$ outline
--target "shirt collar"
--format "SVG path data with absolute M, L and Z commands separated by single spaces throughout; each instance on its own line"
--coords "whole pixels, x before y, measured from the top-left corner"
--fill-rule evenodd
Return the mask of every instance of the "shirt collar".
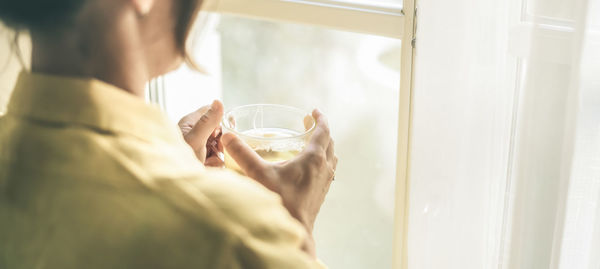
M 141 99 L 119 88 L 95 79 L 54 76 L 27 72 L 23 71 L 19 76 L 6 113 L 42 121 L 63 124 L 72 124 L 81 125 L 104 131 L 130 134 L 148 140 L 158 137 L 172 141 L 181 135 L 160 109 L 155 106 L 147 104 Z

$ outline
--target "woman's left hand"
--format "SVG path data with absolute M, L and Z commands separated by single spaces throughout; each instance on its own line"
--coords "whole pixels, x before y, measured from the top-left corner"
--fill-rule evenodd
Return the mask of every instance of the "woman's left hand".
M 199 160 L 206 166 L 223 167 L 223 147 L 220 140 L 221 132 L 220 122 L 224 112 L 223 104 L 216 99 L 210 106 L 205 106 L 187 115 L 180 120 L 178 124 L 183 134 L 185 141 L 191 146 Z

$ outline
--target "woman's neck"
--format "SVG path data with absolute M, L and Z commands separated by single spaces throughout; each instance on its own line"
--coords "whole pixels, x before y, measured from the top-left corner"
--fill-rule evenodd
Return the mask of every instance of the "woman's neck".
M 32 71 L 42 73 L 67 76 L 95 78 L 116 86 L 135 95 L 143 98 L 145 83 L 150 79 L 143 46 L 135 28 L 137 24 L 134 16 L 125 14 L 113 18 L 110 22 L 102 20 L 94 21 L 87 25 L 83 25 L 76 29 L 48 32 L 49 31 L 40 32 L 32 31 Z M 104 23 L 111 24 L 94 27 Z

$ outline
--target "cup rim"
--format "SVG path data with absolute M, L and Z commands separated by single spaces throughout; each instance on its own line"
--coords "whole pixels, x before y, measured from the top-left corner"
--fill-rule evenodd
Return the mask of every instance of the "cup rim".
M 257 140 L 272 141 L 292 139 L 300 138 L 312 132 L 316 127 L 316 121 L 312 115 L 303 110 L 296 107 L 286 105 L 258 103 L 259 104 L 250 104 L 238 106 L 230 109 L 225 112 L 222 118 L 221 122 L 221 126 L 228 131 L 233 133 L 240 137 L 251 138 L 249 139 Z M 247 108 L 249 107 L 268 107 L 281 108 L 285 109 L 294 110 L 312 118 L 313 122 L 311 127 L 303 132 L 294 136 L 284 137 L 267 138 L 258 136 L 247 135 L 228 127 L 226 121 L 228 115 L 234 111 L 241 109 Z

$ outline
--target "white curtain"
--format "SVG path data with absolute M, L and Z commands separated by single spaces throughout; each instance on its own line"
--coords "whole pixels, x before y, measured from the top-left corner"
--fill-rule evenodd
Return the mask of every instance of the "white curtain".
M 408 236 L 408 268 L 529 268 L 600 269 L 600 0 L 418 0 L 417 42 L 410 150 L 410 195 Z

